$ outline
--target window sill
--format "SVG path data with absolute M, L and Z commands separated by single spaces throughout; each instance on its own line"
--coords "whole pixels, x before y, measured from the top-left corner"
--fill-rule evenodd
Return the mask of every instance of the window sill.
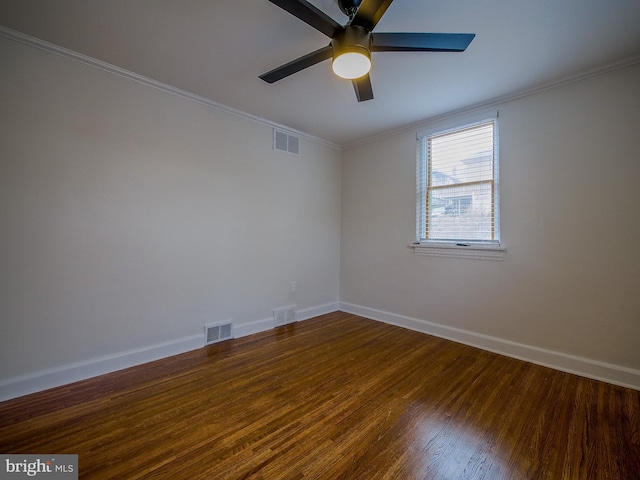
M 496 245 L 491 245 L 471 244 L 467 246 L 463 246 L 450 243 L 417 243 L 408 246 L 414 250 L 414 255 L 423 256 L 430 256 L 452 258 L 467 258 L 485 260 L 493 260 L 502 261 L 507 248 Z

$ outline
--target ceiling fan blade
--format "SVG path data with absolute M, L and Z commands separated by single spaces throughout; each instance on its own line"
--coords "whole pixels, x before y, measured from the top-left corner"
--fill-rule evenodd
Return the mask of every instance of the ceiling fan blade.
M 332 57 L 332 48 L 331 45 L 323 48 L 296 59 L 259 76 L 260 78 L 268 83 L 273 83 L 302 70 Z
M 351 25 L 355 25 L 363 27 L 369 31 L 372 31 L 382 17 L 393 0 L 363 0 L 354 18 L 350 23 Z
M 396 51 L 424 51 L 447 52 L 461 52 L 465 50 L 474 38 L 475 34 L 432 33 L 371 33 L 372 43 L 371 49 L 373 52 Z
M 373 99 L 373 92 L 369 74 L 367 74 L 357 79 L 353 79 L 352 81 L 358 102 L 361 102 Z
M 332 39 L 337 29 L 342 28 L 341 25 L 313 5 L 304 0 L 268 0 L 272 3 L 278 6 L 314 28 Z

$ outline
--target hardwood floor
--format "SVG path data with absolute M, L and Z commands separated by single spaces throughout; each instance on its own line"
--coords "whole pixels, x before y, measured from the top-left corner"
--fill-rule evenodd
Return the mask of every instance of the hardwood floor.
M 593 479 L 640 480 L 640 392 L 571 375 L 341 312 L 335 313 L 48 391 L 0 403 L 0 453 L 78 453 L 81 479 L 308 479 Z

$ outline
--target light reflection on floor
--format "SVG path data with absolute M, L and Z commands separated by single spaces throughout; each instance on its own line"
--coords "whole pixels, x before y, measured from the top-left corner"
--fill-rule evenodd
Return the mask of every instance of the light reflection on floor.
M 397 420 L 387 433 L 385 440 L 390 443 L 386 447 L 394 451 L 397 459 L 393 468 L 386 472 L 384 478 L 421 479 L 496 479 L 507 478 L 507 472 L 513 473 L 514 465 L 506 466 L 508 455 L 501 451 L 500 439 L 488 428 L 473 424 L 473 418 L 466 415 L 463 408 L 452 414 L 415 401 Z M 404 432 L 392 439 L 394 432 Z M 522 471 L 522 479 L 527 476 Z

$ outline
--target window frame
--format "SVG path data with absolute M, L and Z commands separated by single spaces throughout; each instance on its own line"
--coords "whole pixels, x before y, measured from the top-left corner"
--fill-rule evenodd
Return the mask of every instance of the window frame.
M 425 129 L 417 132 L 416 139 L 416 240 L 413 244 L 415 255 L 429 255 L 497 259 L 502 260 L 505 249 L 501 243 L 500 218 L 499 134 L 498 111 L 494 109 L 489 111 L 485 110 L 462 116 L 453 117 L 445 121 L 434 122 Z M 428 140 L 429 136 L 442 135 L 484 124 L 493 121 L 493 171 L 492 194 L 493 240 L 467 239 L 463 238 L 455 239 L 429 239 L 427 231 L 428 187 L 427 177 L 429 173 Z

